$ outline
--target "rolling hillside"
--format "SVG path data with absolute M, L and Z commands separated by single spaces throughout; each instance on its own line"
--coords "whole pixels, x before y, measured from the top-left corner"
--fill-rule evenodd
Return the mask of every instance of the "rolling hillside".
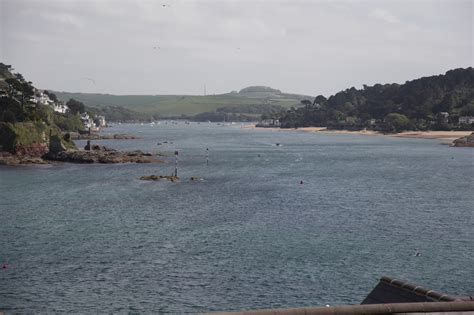
M 72 98 L 82 102 L 87 106 L 99 108 L 109 106 L 118 106 L 144 114 L 157 117 L 175 117 L 183 115 L 188 116 L 192 116 L 206 112 L 214 112 L 219 109 L 226 108 L 232 108 L 234 113 L 236 108 L 242 108 L 241 114 L 248 113 L 248 107 L 253 109 L 257 106 L 265 105 L 286 108 L 299 105 L 301 100 L 306 99 L 313 100 L 312 96 L 289 94 L 283 93 L 277 90 L 266 87 L 251 87 L 240 90 L 240 92 L 234 92 L 226 94 L 201 96 L 189 95 L 121 95 L 99 94 L 61 92 L 53 91 L 61 100 L 66 101 Z

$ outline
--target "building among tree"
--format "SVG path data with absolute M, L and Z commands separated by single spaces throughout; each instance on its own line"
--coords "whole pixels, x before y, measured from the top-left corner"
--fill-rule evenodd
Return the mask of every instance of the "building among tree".
M 458 124 L 473 124 L 474 122 L 474 116 L 460 116 L 458 122 Z

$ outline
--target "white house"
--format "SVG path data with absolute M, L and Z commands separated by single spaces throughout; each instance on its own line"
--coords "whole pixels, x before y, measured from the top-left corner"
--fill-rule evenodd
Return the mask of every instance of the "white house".
M 66 105 L 60 102 L 59 103 L 55 103 L 53 106 L 53 110 L 56 112 L 64 114 L 67 112 L 68 108 Z
M 265 119 L 261 121 L 255 126 L 260 127 L 280 127 L 280 123 L 278 119 Z
M 48 95 L 43 93 L 43 91 L 40 91 L 38 90 L 35 95 L 35 99 L 37 104 L 44 105 L 51 105 L 51 107 L 54 103 L 49 97 Z
M 473 124 L 474 122 L 474 117 L 472 116 L 460 116 L 458 122 L 458 124 Z
M 95 125 L 92 118 L 91 118 L 87 112 L 81 114 L 81 119 L 83 123 L 83 124 L 86 129 L 93 128 L 95 127 Z

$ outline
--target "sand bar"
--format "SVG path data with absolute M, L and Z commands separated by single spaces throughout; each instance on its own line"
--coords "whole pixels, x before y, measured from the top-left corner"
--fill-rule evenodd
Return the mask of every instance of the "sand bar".
M 254 125 L 246 125 L 241 128 L 248 128 L 265 130 L 280 131 L 286 132 L 290 131 L 327 133 L 330 134 L 343 134 L 366 135 L 378 135 L 394 137 L 409 138 L 436 139 L 440 139 L 448 141 L 452 141 L 461 137 L 463 137 L 471 134 L 473 131 L 410 131 L 393 134 L 383 134 L 383 133 L 371 130 L 361 130 L 357 131 L 341 130 L 329 130 L 325 127 L 307 127 L 287 129 L 277 128 L 258 128 Z

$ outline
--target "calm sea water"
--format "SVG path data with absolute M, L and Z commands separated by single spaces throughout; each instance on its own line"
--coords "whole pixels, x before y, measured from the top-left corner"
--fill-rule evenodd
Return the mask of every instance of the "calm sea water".
M 8 264 L 8 268 L 0 270 L 0 309 L 9 312 L 164 312 L 176 313 L 360 303 L 382 275 L 388 275 L 451 294 L 474 294 L 473 214 L 474 200 L 474 150 L 466 148 L 451 148 L 434 140 L 271 131 L 205 124 L 162 124 L 157 126 L 141 125 L 121 125 L 107 129 L 109 133 L 125 132 L 142 136 L 140 140 L 113 140 L 97 142 L 118 149 L 138 149 L 155 152 L 180 152 L 180 183 L 139 181 L 137 177 L 150 174 L 172 174 L 174 163 L 171 155 L 164 164 L 86 165 L 67 164 L 35 167 L 0 167 L 0 262 Z M 203 177 L 202 182 L 189 182 L 191 176 Z M 206 165 L 206 147 L 209 148 L 209 166 Z M 416 248 L 422 253 L 420 257 L 413 256 Z

